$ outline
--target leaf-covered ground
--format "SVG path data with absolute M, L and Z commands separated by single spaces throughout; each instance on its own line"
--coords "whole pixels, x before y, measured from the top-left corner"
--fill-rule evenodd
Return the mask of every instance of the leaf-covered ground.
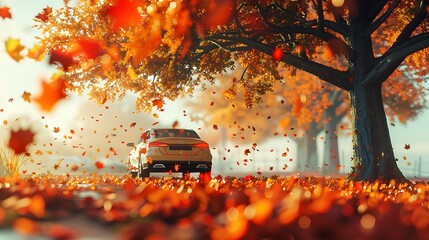
M 244 178 L 199 176 L 199 178 L 190 177 L 186 179 L 173 177 L 163 178 L 132 179 L 128 177 L 91 175 L 86 177 L 56 176 L 35 177 L 26 179 L 0 178 L 0 233 L 11 232 L 24 236 L 41 236 L 47 239 L 79 239 L 85 237 L 83 229 L 88 227 L 87 223 L 95 224 L 103 231 L 111 233 L 111 239 L 290 239 L 429 239 L 429 204 L 428 184 L 424 182 L 415 182 L 411 184 L 381 183 L 370 184 L 346 181 L 345 179 L 281 177 L 260 177 L 248 176 Z M 77 219 L 82 219 L 66 225 L 67 219 Z

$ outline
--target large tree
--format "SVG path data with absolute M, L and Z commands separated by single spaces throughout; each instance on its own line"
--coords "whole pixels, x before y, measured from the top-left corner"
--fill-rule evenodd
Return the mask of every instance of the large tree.
M 175 98 L 192 92 L 196 85 L 212 82 L 215 75 L 234 67 L 236 61 L 248 66 L 245 84 L 246 103 L 251 106 L 270 90 L 274 82 L 282 80 L 277 68 L 288 66 L 306 71 L 349 93 L 353 137 L 353 168 L 350 177 L 355 180 L 405 180 L 396 163 L 390 139 L 382 97 L 382 85 L 396 70 L 408 72 L 409 81 L 420 82 L 427 73 L 429 38 L 428 0 L 402 1 L 336 0 L 332 1 L 316 0 L 277 1 L 273 0 L 162 1 L 122 0 L 93 1 L 87 0 L 74 7 L 66 7 L 58 11 L 51 17 L 38 18 L 43 34 L 41 38 L 51 55 L 50 62 L 60 62 L 66 73 L 63 78 L 69 83 L 69 89 L 81 92 L 85 89 L 89 89 L 93 98 L 101 102 L 117 97 L 122 97 L 128 91 L 137 92 L 140 96 L 137 105 L 139 109 L 148 110 L 153 99 Z M 346 66 L 338 68 L 319 62 L 316 50 L 317 46 L 326 46 L 333 57 L 332 61 L 339 59 L 347 62 Z M 383 47 L 374 48 L 376 41 L 382 41 Z M 48 10 L 43 12 L 49 17 Z M 283 87 L 289 87 L 286 81 Z

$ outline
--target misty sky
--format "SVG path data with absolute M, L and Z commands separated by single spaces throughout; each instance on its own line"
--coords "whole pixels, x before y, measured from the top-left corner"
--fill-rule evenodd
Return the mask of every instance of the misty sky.
M 124 146 L 126 142 L 136 141 L 140 134 L 140 128 L 144 129 L 152 126 L 154 122 L 160 121 L 159 126 L 170 126 L 175 121 L 179 121 L 180 127 L 193 128 L 204 138 L 208 139 L 210 144 L 219 141 L 219 133 L 208 126 L 204 126 L 202 122 L 190 122 L 189 107 L 180 101 L 173 103 L 166 103 L 164 112 L 157 112 L 159 119 L 154 118 L 151 114 L 133 114 L 133 96 L 128 96 L 125 101 L 113 103 L 107 102 L 103 107 L 87 100 L 86 96 L 78 96 L 72 93 L 67 100 L 60 101 L 50 113 L 41 112 L 36 104 L 24 102 L 21 97 L 24 91 L 30 92 L 34 97 L 39 94 L 41 81 L 49 79 L 50 75 L 55 71 L 55 67 L 48 65 L 46 61 L 36 62 L 31 59 L 24 59 L 17 63 L 6 54 L 4 43 L 9 37 L 21 39 L 21 43 L 27 48 L 31 48 L 35 42 L 34 37 L 38 32 L 31 28 L 34 16 L 48 5 L 54 8 L 61 6 L 63 1 L 47 0 L 30 1 L 26 0 L 0 0 L 0 7 L 7 6 L 11 7 L 12 19 L 0 19 L 0 77 L 0 109 L 4 109 L 0 114 L 0 135 L 3 141 L 7 141 L 9 130 L 21 127 L 34 129 L 38 133 L 37 140 L 37 146 L 32 147 L 34 150 L 40 148 L 45 154 L 36 157 L 35 162 L 29 166 L 30 170 L 56 172 L 51 168 L 64 156 L 74 156 L 78 159 L 86 158 L 85 164 L 90 165 L 95 161 L 103 161 L 108 166 L 122 163 L 127 157 L 127 153 L 130 149 Z M 412 176 L 418 159 L 422 157 L 423 175 L 429 176 L 429 111 L 425 111 L 419 118 L 404 125 L 396 124 L 390 126 L 392 141 L 401 170 L 408 176 Z M 293 151 L 294 144 L 286 139 L 270 140 L 259 145 L 259 151 L 251 155 L 256 159 L 261 160 L 248 170 L 267 170 L 267 161 L 282 158 L 275 153 L 281 153 L 283 149 L 287 147 L 291 148 L 291 157 L 297 154 Z M 348 171 L 351 154 L 351 140 L 349 136 L 340 136 L 340 154 L 345 160 L 345 167 L 344 171 Z M 220 151 L 222 156 L 226 155 L 229 162 L 221 161 L 224 165 L 239 167 L 235 162 L 244 159 L 241 148 L 234 153 L 224 153 L 222 147 L 213 146 L 215 156 Z M 69 162 L 63 161 L 61 167 L 67 171 L 66 164 L 74 164 L 74 158 L 69 158 Z M 228 148 L 234 149 L 235 143 L 227 143 Z M 54 127 L 60 128 L 60 132 L 53 133 Z M 408 151 L 403 147 L 409 143 L 411 147 Z M 137 122 L 136 127 L 129 127 L 132 122 Z M 2 124 L 4 120 L 8 121 L 7 125 Z M 45 151 L 52 151 L 51 156 Z M 293 162 L 288 165 L 293 168 Z M 71 135 L 70 130 L 76 131 Z M 116 151 L 111 151 L 111 146 Z M 42 164 L 36 165 L 41 160 Z M 322 149 L 321 143 L 318 149 Z M 250 146 L 239 146 L 245 148 Z

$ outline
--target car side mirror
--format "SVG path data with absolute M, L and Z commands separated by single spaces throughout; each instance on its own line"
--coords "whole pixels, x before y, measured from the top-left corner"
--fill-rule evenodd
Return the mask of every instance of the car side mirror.
M 131 147 L 135 147 L 134 143 L 130 142 L 131 143 L 127 143 L 126 146 Z

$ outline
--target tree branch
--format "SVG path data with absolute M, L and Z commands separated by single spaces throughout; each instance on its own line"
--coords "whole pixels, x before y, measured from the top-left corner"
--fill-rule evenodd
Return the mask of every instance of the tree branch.
M 371 23 L 364 33 L 364 36 L 369 36 L 383 24 L 388 18 L 400 2 L 400 0 L 395 0 L 383 14 L 377 19 Z
M 404 60 L 408 56 L 419 51 L 429 47 L 429 32 L 420 34 L 411 38 L 406 42 L 402 44 L 401 48 L 397 47 L 394 51 L 389 52 L 386 56 L 382 56 L 376 65 L 368 74 L 363 81 L 363 84 L 368 86 L 374 83 L 379 82 L 384 82 L 387 78 Z
M 308 72 L 319 77 L 321 79 L 338 87 L 347 91 L 351 89 L 351 84 L 348 80 L 348 72 L 335 69 L 313 61 L 301 58 L 289 53 L 284 53 L 281 61 L 285 63 Z M 230 37 L 224 36 L 223 39 L 235 42 L 244 44 L 264 53 L 270 56 L 273 54 L 274 48 L 254 40 L 241 37 Z
M 388 0 L 378 0 L 376 1 L 371 1 L 371 2 L 373 5 L 369 11 L 368 16 L 368 20 L 370 20 L 372 22 L 377 16 L 384 7 L 387 4 Z
M 405 42 L 411 36 L 414 31 L 422 22 L 425 18 L 427 14 L 426 7 L 424 2 L 428 0 L 421 0 L 420 5 L 415 17 L 405 26 L 401 33 L 397 38 L 393 45 L 392 46 L 388 51 L 394 49 L 398 46 Z

